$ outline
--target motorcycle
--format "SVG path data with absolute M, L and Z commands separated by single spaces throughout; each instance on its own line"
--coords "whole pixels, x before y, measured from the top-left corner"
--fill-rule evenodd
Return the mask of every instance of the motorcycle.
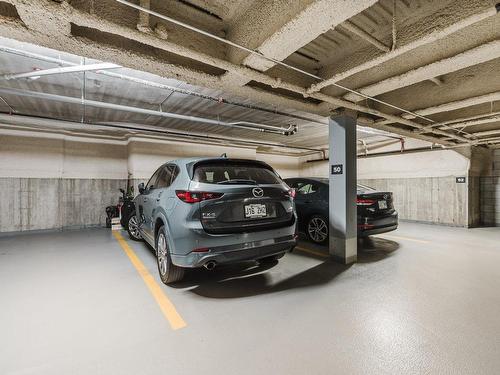
M 111 227 L 112 218 L 120 217 L 120 222 L 122 226 L 125 230 L 128 230 L 129 222 L 131 216 L 135 215 L 135 205 L 133 201 L 134 198 L 133 193 L 133 188 L 129 188 L 127 193 L 124 189 L 119 189 L 122 195 L 119 198 L 118 204 L 106 207 L 106 227 L 109 228 Z

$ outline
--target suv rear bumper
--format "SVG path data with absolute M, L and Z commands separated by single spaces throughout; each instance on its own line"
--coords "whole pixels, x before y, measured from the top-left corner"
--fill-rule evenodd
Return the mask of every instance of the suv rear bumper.
M 224 264 L 250 260 L 254 260 L 282 253 L 291 250 L 296 244 L 295 234 L 281 237 L 254 241 L 230 245 L 212 247 L 208 247 L 208 251 L 204 252 L 191 252 L 186 255 L 179 255 L 171 254 L 172 262 L 176 265 L 181 267 L 192 268 L 201 267 L 207 263 L 212 261 L 218 264 Z

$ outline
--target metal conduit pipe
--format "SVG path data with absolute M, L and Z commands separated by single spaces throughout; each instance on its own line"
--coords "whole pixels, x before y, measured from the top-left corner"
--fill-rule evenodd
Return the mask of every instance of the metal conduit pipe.
M 0 96 L 0 101 L 2 101 L 9 109 L 11 114 L 16 112 L 3 97 Z
M 36 70 L 22 73 L 10 74 L 6 74 L 0 75 L 0 80 L 10 80 L 28 78 L 38 78 L 42 76 L 62 74 L 71 73 L 75 73 L 89 71 L 97 71 L 107 69 L 114 69 L 121 68 L 121 66 L 116 64 L 108 63 L 96 63 L 98 64 L 82 65 L 78 65 L 66 67 L 60 67 L 40 70 Z
M 42 61 L 49 62 L 57 64 L 61 66 L 66 64 L 72 66 L 79 64 L 59 59 L 61 58 L 53 58 L 48 56 L 42 55 L 35 53 L 17 49 L 5 46 L 0 46 L 0 52 L 4 52 L 17 55 L 24 57 L 28 57 Z
M 220 97 L 216 97 L 160 83 L 119 73 L 107 71 L 95 71 L 94 73 L 120 79 L 140 84 L 147 86 L 171 91 L 186 95 L 198 97 L 202 99 L 210 100 L 220 103 L 232 105 L 273 114 L 287 117 L 318 124 L 327 125 L 327 123 L 306 117 L 277 110 L 270 109 L 249 104 L 241 103 L 233 101 Z M 79 66 L 79 64 L 57 58 L 54 58 L 5 46 L 0 46 L 0 51 L 38 60 L 60 65 Z
M 404 154 L 425 152 L 436 151 L 466 147 L 466 145 L 461 144 L 463 145 L 445 146 L 439 145 L 439 148 L 433 145 L 422 147 L 402 150 L 388 151 L 368 154 L 366 155 L 363 153 L 357 155 L 358 158 L 369 158 L 381 156 L 396 155 Z M 483 142 L 476 142 L 473 144 L 478 145 L 486 146 L 490 144 L 500 143 L 500 138 L 496 139 L 487 140 Z M 306 163 L 321 162 L 329 159 L 323 158 L 319 159 L 311 159 L 306 161 Z
M 92 125 L 91 130 L 104 130 L 108 128 L 136 131 L 166 135 L 170 135 L 199 140 L 211 140 L 223 142 L 226 144 L 233 144 L 248 146 L 262 146 L 298 150 L 315 153 L 324 151 L 319 149 L 269 142 L 264 142 L 254 141 L 242 138 L 215 136 L 194 132 L 186 132 L 174 130 L 170 130 L 156 126 L 142 125 L 140 127 L 132 124 L 114 123 L 85 123 L 88 125 Z M 0 121 L 4 124 L 19 126 L 42 126 L 45 128 L 54 128 L 59 129 L 64 128 L 70 130 L 87 130 L 79 123 L 43 117 L 19 114 L 13 115 L 8 115 L 0 113 Z
M 293 124 L 286 128 L 279 128 L 268 125 L 248 122 L 237 122 L 231 123 L 205 118 L 194 116 L 190 116 L 141 108 L 91 100 L 45 93 L 37 92 L 26 90 L 0 87 L 0 93 L 26 97 L 30 97 L 79 105 L 83 104 L 87 106 L 116 110 L 154 116 L 183 120 L 202 123 L 218 126 L 234 127 L 243 129 L 285 135 L 290 135 L 296 133 L 296 128 Z

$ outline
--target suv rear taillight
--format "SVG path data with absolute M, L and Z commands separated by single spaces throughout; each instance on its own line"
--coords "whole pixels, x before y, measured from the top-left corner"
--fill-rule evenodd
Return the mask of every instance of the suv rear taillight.
M 292 188 L 288 190 L 288 196 L 292 198 L 293 200 L 296 196 L 296 190 L 293 188 Z
M 367 199 L 357 198 L 357 200 L 356 202 L 358 206 L 368 206 L 373 205 L 376 201 L 371 199 Z
M 176 194 L 178 198 L 184 202 L 189 203 L 195 203 L 207 200 L 216 199 L 220 198 L 224 195 L 223 193 L 209 192 L 197 192 L 180 190 L 176 190 Z

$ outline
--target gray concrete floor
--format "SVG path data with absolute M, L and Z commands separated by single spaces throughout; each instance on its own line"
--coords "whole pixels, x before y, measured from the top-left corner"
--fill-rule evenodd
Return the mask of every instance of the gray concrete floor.
M 302 251 L 287 255 L 278 264 L 266 269 L 249 264 L 221 268 L 214 272 L 202 270 L 190 272 L 185 282 L 175 287 L 161 287 L 187 324 L 182 330 L 172 330 L 140 276 L 111 233 L 105 229 L 57 233 L 34 234 L 0 238 L 0 374 L 254 374 L 261 373 L 284 374 L 500 374 L 500 228 L 464 229 L 403 223 L 398 231 L 375 238 L 360 254 L 358 264 L 343 266 Z M 144 244 L 127 241 L 159 283 L 154 256 Z M 313 248 L 304 242 L 300 247 Z

